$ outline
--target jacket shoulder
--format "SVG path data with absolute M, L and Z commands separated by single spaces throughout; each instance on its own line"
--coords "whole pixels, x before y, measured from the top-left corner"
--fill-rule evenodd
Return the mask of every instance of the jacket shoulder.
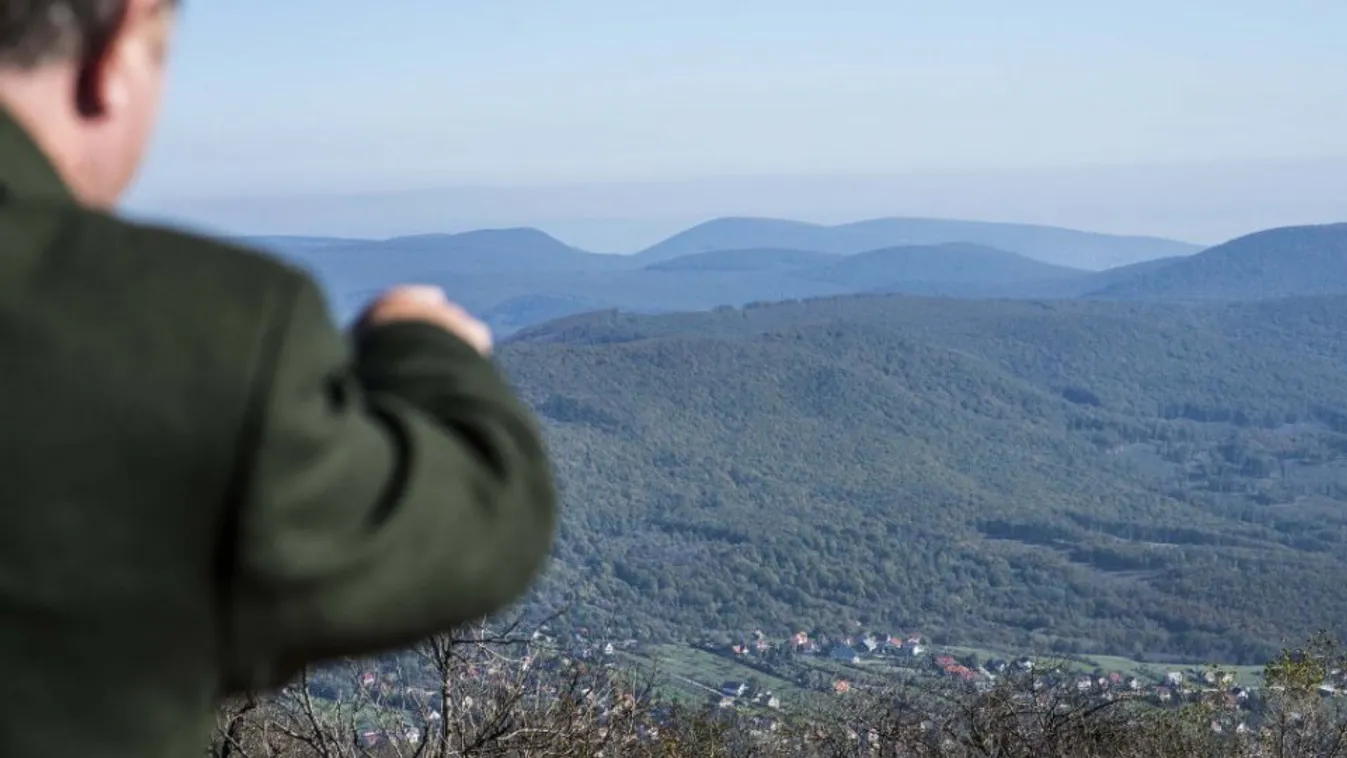
M 101 214 L 91 213 L 82 220 L 93 247 L 115 247 L 114 254 L 129 259 L 128 263 L 144 265 L 178 276 L 210 276 L 220 284 L 237 280 L 261 289 L 276 287 L 294 288 L 309 282 L 310 275 L 300 267 L 270 253 L 241 244 L 170 226 L 129 221 Z
M 0 272 L 10 271 L 6 279 L 29 291 L 25 307 L 50 312 L 63 329 L 98 335 L 104 342 L 122 344 L 130 338 L 161 356 L 191 356 L 210 365 L 227 359 L 234 368 L 225 375 L 238 376 L 238 371 L 265 372 L 266 348 L 282 336 L 296 317 L 337 331 L 328 298 L 312 275 L 299 266 L 260 249 L 167 225 L 148 223 L 66 205 L 14 204 L 0 210 L 0 233 L 8 233 L 15 254 L 0 262 Z
M 197 327 L 210 329 L 211 324 L 248 322 L 276 326 L 276 319 L 283 319 L 297 298 L 317 301 L 320 307 L 328 306 L 327 298 L 311 274 L 302 267 L 279 256 L 242 244 L 163 224 L 146 223 L 81 209 L 64 226 L 63 243 L 54 244 L 58 257 L 67 257 L 74 270 L 100 273 L 100 279 L 179 315 L 189 323 L 197 313 L 204 322 Z

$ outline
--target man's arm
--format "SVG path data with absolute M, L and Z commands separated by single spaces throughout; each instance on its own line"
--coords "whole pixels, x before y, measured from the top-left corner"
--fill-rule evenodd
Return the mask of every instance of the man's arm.
M 490 361 L 449 331 L 428 323 L 407 321 L 361 328 L 353 349 L 329 319 L 316 285 L 304 278 L 273 348 L 271 371 L 264 370 L 247 490 L 238 512 L 233 647 L 245 686 L 277 685 L 304 663 L 339 655 L 355 655 L 407 644 L 421 637 L 494 612 L 520 597 L 540 568 L 550 548 L 555 523 L 556 495 L 549 462 L 534 422 Z

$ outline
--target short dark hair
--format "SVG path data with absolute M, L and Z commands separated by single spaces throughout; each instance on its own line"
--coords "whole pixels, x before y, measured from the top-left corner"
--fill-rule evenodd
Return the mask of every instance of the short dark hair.
M 127 0 L 0 0 L 0 67 L 29 69 L 52 62 L 82 57 L 106 42 L 115 30 L 125 11 Z M 177 0 L 164 0 L 166 5 L 177 6 Z

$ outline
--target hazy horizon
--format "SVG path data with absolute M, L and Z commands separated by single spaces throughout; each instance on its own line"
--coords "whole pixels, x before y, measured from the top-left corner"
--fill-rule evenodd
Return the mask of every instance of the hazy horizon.
M 131 207 L 134 212 L 223 234 L 332 236 L 380 238 L 423 233 L 450 233 L 483 228 L 536 227 L 578 248 L 609 253 L 633 253 L 698 223 L 723 216 L 777 217 L 826 224 L 899 216 L 1038 224 L 1114 234 L 1161 237 L 1209 246 L 1268 227 L 1337 222 L 1347 218 L 1347 159 L 1312 162 L 1267 162 L 1230 165 L 1120 166 L 1055 170 L 951 173 L 902 176 L 831 176 L 723 177 L 662 182 L 456 187 L 361 193 L 314 193 L 272 196 L 179 197 Z
M 705 0 L 674 4 L 580 0 L 561 8 L 539 1 L 464 6 L 409 0 L 392 9 L 348 0 L 295 0 L 284 5 L 238 0 L 186 6 L 162 126 L 127 209 L 232 233 L 379 236 L 523 225 L 540 227 L 580 247 L 609 252 L 635 249 L 698 221 L 725 215 L 765 215 L 829 222 L 881 216 L 928 216 L 1036 223 L 1212 243 L 1268 226 L 1340 220 L 1347 205 L 1347 151 L 1340 134 L 1347 117 L 1347 49 L 1336 43 L 1347 5 L 1319 0 L 1292 0 L 1275 6 L 1250 0 L 1194 0 L 1180 7 L 1154 0 L 1114 7 L 1053 0 L 1030 0 L 1010 10 L 992 0 L 962 0 L 938 5 L 866 0 L 824 7 L 802 0 L 742 0 L 731 7 Z M 249 56 L 238 55 L 238 40 L 248 39 Z

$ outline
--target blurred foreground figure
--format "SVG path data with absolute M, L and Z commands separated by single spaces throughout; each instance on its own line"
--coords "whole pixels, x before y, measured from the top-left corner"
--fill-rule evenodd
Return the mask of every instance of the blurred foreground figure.
M 554 482 L 533 419 L 510 392 L 489 358 L 490 335 L 482 325 L 425 287 L 394 290 L 371 306 L 349 339 L 332 322 L 311 279 L 269 258 L 185 234 L 122 222 L 109 215 L 139 163 L 156 114 L 176 5 L 168 0 L 0 0 L 0 504 L 4 518 L 0 541 L 0 757 L 180 758 L 201 753 L 218 699 L 239 689 L 277 687 L 308 662 L 390 648 L 498 610 L 523 593 L 544 561 L 554 531 Z

